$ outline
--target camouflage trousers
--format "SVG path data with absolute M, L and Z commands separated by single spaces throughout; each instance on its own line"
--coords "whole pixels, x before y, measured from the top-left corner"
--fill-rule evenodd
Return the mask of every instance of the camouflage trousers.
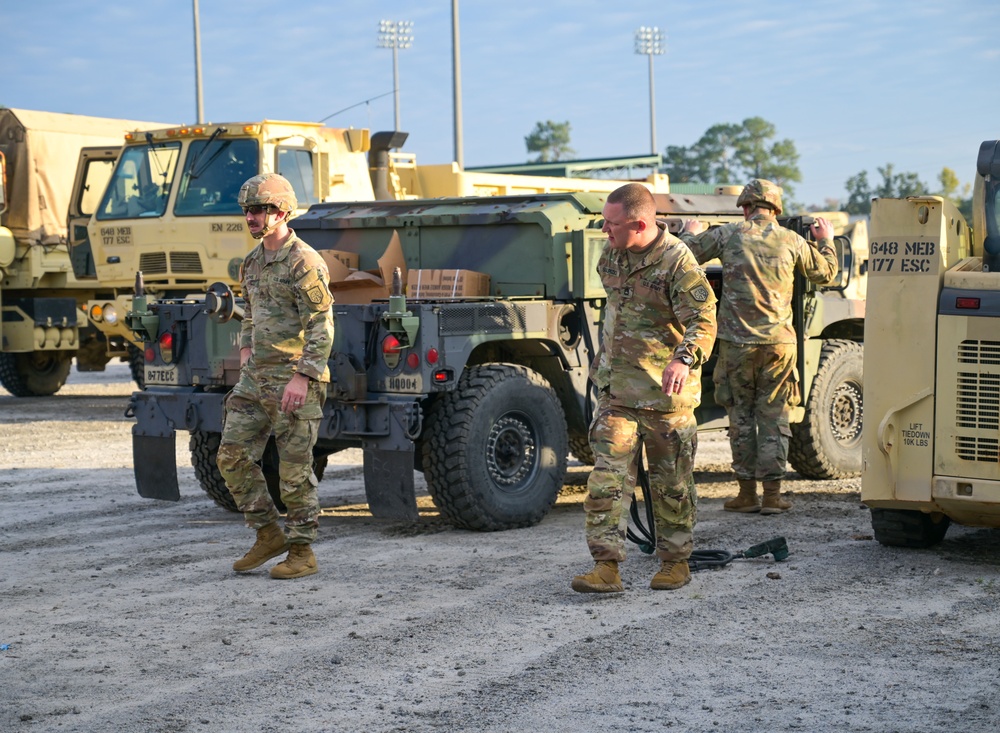
M 715 387 L 715 401 L 726 409 L 729 417 L 729 436 L 733 459 L 732 466 L 737 479 L 765 481 L 781 480 L 785 476 L 790 433 L 789 410 L 800 402 L 795 344 L 759 344 L 747 345 L 718 340 L 718 361 L 713 376 Z
M 589 549 L 595 560 L 624 560 L 628 513 L 634 495 L 639 457 L 644 447 L 647 461 L 651 495 L 643 498 L 652 502 L 656 536 L 656 555 L 663 560 L 681 560 L 689 557 L 693 548 L 693 530 L 696 520 L 696 490 L 692 475 L 697 445 L 697 424 L 692 411 L 664 413 L 609 405 L 602 400 L 590 429 L 590 442 L 595 458 L 595 465 L 588 481 L 588 496 L 584 503 L 586 514 L 586 536 Z
M 318 531 L 319 504 L 317 488 L 318 481 L 313 471 L 313 449 L 317 439 L 327 385 L 311 381 L 304 405 L 291 413 L 280 412 L 281 396 L 290 376 L 286 374 L 275 379 L 250 374 L 245 368 L 239 382 L 226 399 L 224 428 L 217 458 L 217 465 L 238 507 L 243 513 L 248 527 L 258 529 L 279 519 L 280 515 L 270 496 L 262 470 L 258 463 L 273 431 L 279 458 L 279 487 L 281 499 L 286 506 L 285 532 L 291 542 L 313 543 Z

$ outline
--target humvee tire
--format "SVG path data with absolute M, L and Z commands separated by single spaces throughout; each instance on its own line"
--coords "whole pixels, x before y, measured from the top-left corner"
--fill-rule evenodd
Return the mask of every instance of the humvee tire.
M 218 450 L 221 440 L 221 434 L 216 432 L 191 431 L 189 441 L 191 459 L 198 481 L 205 493 L 219 506 L 231 512 L 240 512 L 220 473 L 216 462 Z M 286 508 L 280 497 L 277 450 L 272 435 L 265 449 L 261 464 L 269 493 L 279 512 L 284 512 Z M 327 455 L 314 456 L 314 465 L 313 469 L 318 481 L 321 480 L 327 464 Z
M 568 445 L 564 413 L 553 389 L 543 377 L 526 367 L 512 364 L 486 364 L 467 368 L 454 391 L 440 395 L 429 409 L 425 419 L 425 443 L 422 449 L 422 466 L 431 497 L 446 518 L 458 527 L 481 531 L 494 531 L 531 526 L 540 522 L 549 511 L 563 485 L 566 469 Z
M 823 345 L 816 374 L 812 383 L 803 421 L 791 425 L 788 459 L 791 465 L 801 476 L 811 479 L 834 479 L 857 475 L 861 470 L 861 438 L 863 407 L 863 346 L 851 340 L 827 340 Z
M 126 346 L 128 354 L 127 359 L 132 380 L 140 391 L 144 389 L 144 376 L 145 358 L 143 350 L 130 343 Z

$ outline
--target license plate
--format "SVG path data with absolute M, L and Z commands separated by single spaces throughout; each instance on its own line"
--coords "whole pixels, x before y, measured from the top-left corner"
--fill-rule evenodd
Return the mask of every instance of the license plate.
M 144 379 L 146 385 L 178 385 L 178 370 L 176 366 L 144 366 Z

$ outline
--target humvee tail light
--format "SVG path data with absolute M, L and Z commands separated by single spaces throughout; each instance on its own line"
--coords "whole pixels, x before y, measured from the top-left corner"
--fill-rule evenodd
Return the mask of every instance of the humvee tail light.
M 448 370 L 439 370 L 433 374 L 433 381 L 439 383 L 443 383 L 449 381 L 451 375 Z
M 407 355 L 406 362 L 407 366 L 412 369 L 418 368 L 420 364 L 420 360 L 418 355 L 412 351 Z
M 955 303 L 956 309 L 969 309 L 978 310 L 980 307 L 980 298 L 976 297 L 957 297 Z
M 439 353 L 437 349 L 432 347 L 427 350 L 426 356 L 426 360 L 428 364 L 433 365 L 437 363 L 439 359 Z
M 159 338 L 159 348 L 161 359 L 166 363 L 172 363 L 174 359 L 174 335 L 170 332 L 164 332 Z
M 382 342 L 382 349 L 383 359 L 388 367 L 393 368 L 399 364 L 401 351 L 401 343 L 397 337 L 392 334 L 388 334 Z
M 151 346 L 147 346 L 144 350 L 144 359 L 146 363 L 152 363 L 155 359 L 155 351 Z

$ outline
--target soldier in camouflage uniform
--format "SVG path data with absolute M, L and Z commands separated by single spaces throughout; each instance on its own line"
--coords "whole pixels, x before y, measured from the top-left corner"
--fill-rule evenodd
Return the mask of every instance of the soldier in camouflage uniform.
M 697 427 L 694 412 L 701 396 L 700 367 L 710 356 L 716 332 L 716 299 L 704 273 L 686 246 L 656 220 L 655 200 L 642 184 L 626 184 L 610 194 L 603 211 L 608 242 L 597 267 L 608 296 L 601 345 L 590 372 L 599 395 L 596 414 L 589 433 L 595 460 L 585 503 L 587 543 L 596 565 L 590 573 L 573 578 L 572 588 L 579 592 L 621 592 L 623 588 L 618 566 L 623 560 L 628 508 L 634 493 L 637 462 L 644 447 L 648 463 L 651 495 L 644 498 L 653 505 L 660 568 L 649 585 L 655 590 L 680 588 L 691 580 L 687 560 L 692 550 L 697 498 L 692 474 L 697 442 Z
M 832 240 L 834 227 L 825 218 L 817 218 L 811 230 L 819 245 L 813 244 L 778 223 L 776 217 L 782 213 L 781 188 L 772 182 L 758 178 L 747 183 L 736 203 L 743 208 L 745 221 L 721 226 L 700 234 L 701 223 L 690 219 L 681 235 L 701 264 L 718 257 L 723 265 L 723 288 L 719 310 L 718 359 L 713 373 L 716 402 L 727 409 L 734 470 L 740 494 L 723 505 L 728 512 L 775 514 L 790 510 L 792 504 L 781 497 L 781 482 L 785 474 L 790 433 L 789 410 L 800 402 L 796 357 L 796 336 L 792 321 L 792 301 L 795 269 L 814 283 L 826 283 L 834 277 L 839 267 Z M 757 481 L 763 482 L 763 503 L 757 497 Z
M 329 274 L 324 260 L 288 227 L 287 220 L 298 204 L 290 182 L 275 173 L 250 177 L 237 195 L 252 236 L 262 241 L 244 258 L 240 277 L 245 304 L 240 339 L 241 374 L 238 382 L 226 399 L 225 420 L 217 464 L 249 527 L 257 530 L 257 541 L 248 553 L 233 565 L 235 571 L 245 572 L 288 550 L 287 558 L 271 570 L 271 577 L 285 579 L 316 574 L 317 564 L 311 547 L 318 530 L 319 503 L 312 461 L 329 378 L 328 360 L 333 339 L 332 297 L 328 288 Z M 287 508 L 284 532 L 278 523 L 279 514 L 271 498 L 258 462 L 273 431 L 280 461 L 279 474 L 280 495 Z

